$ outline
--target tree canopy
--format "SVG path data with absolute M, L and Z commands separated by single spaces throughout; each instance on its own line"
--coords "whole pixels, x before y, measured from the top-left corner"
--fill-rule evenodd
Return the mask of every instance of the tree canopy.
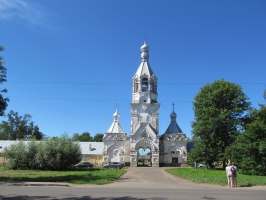
M 214 82 L 214 83 L 203 86 L 195 97 L 195 101 L 193 103 L 193 107 L 195 115 L 195 119 L 192 123 L 192 128 L 193 138 L 195 145 L 190 154 L 189 157 L 190 162 L 204 162 L 210 166 L 215 161 L 219 160 L 225 162 L 226 159 L 225 154 L 225 149 L 234 142 L 240 132 L 243 128 L 244 123 L 245 113 L 250 107 L 247 96 L 242 92 L 242 88 L 234 83 L 229 82 L 222 79 Z
M 12 109 L 6 116 L 8 120 L 0 122 L 0 139 L 3 140 L 15 140 L 20 139 L 18 140 L 25 139 L 30 139 L 28 138 L 39 140 L 44 139 L 45 135 L 41 132 L 40 133 L 39 128 L 36 124 L 35 126 L 34 123 L 31 119 L 32 119 L 32 116 L 28 114 L 23 115 L 25 116 L 20 116 L 18 112 L 14 112 Z
M 261 175 L 266 175 L 266 106 L 261 104 L 259 110 L 253 108 L 250 112 L 250 121 L 245 127 L 246 129 L 244 133 L 240 134 L 237 140 L 226 149 L 226 156 L 231 160 L 237 163 L 240 168 L 244 174 Z
M 102 137 L 103 139 L 104 134 L 100 133 L 98 133 L 93 137 L 93 141 L 98 142 L 102 142 Z
M 91 136 L 89 132 L 83 132 L 80 136 L 78 133 L 74 133 L 72 137 L 72 139 L 76 141 L 89 142 L 102 142 L 103 134 L 99 133 L 98 133 L 93 137 Z

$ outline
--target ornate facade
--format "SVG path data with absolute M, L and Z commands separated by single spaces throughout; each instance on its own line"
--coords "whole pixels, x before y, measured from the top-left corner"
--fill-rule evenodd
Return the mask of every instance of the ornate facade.
M 151 155 L 150 159 L 153 166 L 173 165 L 176 166 L 186 162 L 186 148 L 187 140 L 186 136 L 179 127 L 176 122 L 176 115 L 173 110 L 171 117 L 171 122 L 166 132 L 160 137 L 159 132 L 159 113 L 160 103 L 157 102 L 157 79 L 149 64 L 149 45 L 148 47 L 144 41 L 144 44 L 141 48 L 141 63 L 132 79 L 132 102 L 130 103 L 131 121 L 131 130 L 128 138 L 126 134 L 123 130 L 119 122 L 119 115 L 116 109 L 114 116 L 114 121 L 109 129 L 105 134 L 103 138 L 104 147 L 103 158 L 104 163 L 115 161 L 119 162 L 123 162 L 132 166 L 137 166 L 138 164 L 139 148 L 150 149 Z

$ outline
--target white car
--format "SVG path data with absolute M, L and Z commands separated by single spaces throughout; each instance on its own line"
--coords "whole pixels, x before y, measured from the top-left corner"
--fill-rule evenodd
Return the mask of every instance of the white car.
M 199 168 L 205 167 L 207 166 L 203 164 L 199 164 L 198 167 Z

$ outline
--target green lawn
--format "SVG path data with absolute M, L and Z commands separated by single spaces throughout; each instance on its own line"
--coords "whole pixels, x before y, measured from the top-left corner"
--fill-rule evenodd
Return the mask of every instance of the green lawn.
M 49 171 L 27 170 L 11 170 L 1 167 L 0 168 L 0 182 L 62 182 L 74 184 L 95 184 L 99 185 L 111 183 L 113 182 L 123 174 L 127 171 L 120 169 L 104 169 L 100 167 L 97 167 L 85 169 L 81 169 L 70 171 Z
M 171 169 L 166 169 L 166 171 L 182 178 L 190 180 L 194 182 L 201 183 L 205 183 L 223 185 L 227 185 L 227 178 L 225 174 L 225 170 L 213 169 L 207 169 L 203 168 L 203 169 L 199 168 L 195 170 L 196 169 L 190 168 L 173 168 Z M 238 173 L 237 176 L 237 182 L 238 186 L 242 187 L 258 185 L 266 185 L 266 176 L 257 176 L 245 175 Z

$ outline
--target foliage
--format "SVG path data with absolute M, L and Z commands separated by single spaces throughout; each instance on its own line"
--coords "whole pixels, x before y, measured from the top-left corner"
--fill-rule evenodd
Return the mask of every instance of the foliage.
M 40 170 L 41 169 L 50 170 L 65 170 L 71 167 L 71 165 L 78 163 L 81 159 L 81 151 L 80 146 L 71 139 L 65 134 L 64 134 L 59 138 L 53 138 L 46 141 L 41 142 L 39 146 L 38 147 L 38 151 L 36 155 L 36 161 L 39 165 Z
M 121 169 L 120 170 L 114 169 L 106 169 L 95 167 L 94 168 L 80 169 L 68 171 L 45 171 L 37 170 L 39 171 L 33 170 L 9 170 L 6 168 L 0 167 L 0 177 L 1 181 L 18 182 L 18 181 L 25 182 L 62 182 L 74 184 L 95 184 L 99 185 L 111 183 L 113 182 L 123 174 L 127 171 Z
M 205 183 L 223 185 L 227 185 L 227 178 L 224 170 L 220 170 L 214 169 L 209 170 L 201 168 L 196 169 L 196 170 L 192 168 L 173 168 L 171 169 L 167 169 L 166 171 L 182 178 L 190 180 L 194 182 L 201 183 Z M 238 174 L 237 182 L 238 186 L 243 187 L 259 185 L 266 185 L 266 177 L 264 176 L 260 176 L 246 175 L 238 173 L 237 176 Z
M 72 137 L 74 141 L 90 142 L 102 142 L 102 137 L 103 139 L 104 134 L 98 133 L 93 137 L 92 138 L 89 132 L 85 132 L 80 135 L 78 133 L 74 133 Z
M 3 96 L 3 93 L 7 93 L 7 89 L 1 89 L 0 87 L 0 116 L 3 116 L 4 114 L 4 112 L 8 105 L 7 102 L 9 102 L 9 99 L 8 98 Z M 6 79 L 6 72 L 7 70 L 3 64 L 4 64 L 4 61 L 2 56 L 0 56 L 0 85 L 4 82 L 8 81 Z M 4 47 L 2 46 L 0 46 L 0 51 L 3 51 L 4 49 Z
M 102 141 L 104 134 L 100 133 L 98 133 L 93 137 L 93 141 L 98 142 L 102 142 L 103 140 Z
M 225 154 L 225 149 L 234 142 L 242 129 L 244 124 L 243 119 L 245 118 L 244 113 L 250 108 L 250 104 L 247 100 L 247 96 L 242 92 L 242 88 L 234 83 L 228 82 L 222 79 L 206 85 L 200 89 L 199 93 L 195 96 L 195 100 L 193 103 L 193 107 L 195 115 L 194 123 L 192 123 L 193 133 L 193 139 L 195 142 L 195 148 L 193 148 L 189 155 L 190 162 L 196 161 L 205 162 L 209 167 L 214 161 L 221 160 L 224 164 L 226 159 Z
M 78 142 L 79 141 L 88 142 L 92 142 L 93 140 L 93 138 L 91 137 L 89 132 L 85 132 L 83 133 L 77 137 Z
M 20 116 L 18 112 L 14 112 L 12 109 L 6 116 L 7 117 L 7 121 L 2 121 L 0 124 L 0 139 L 2 140 L 6 140 L 29 139 L 27 138 L 39 140 L 44 139 L 45 135 L 39 131 L 39 128 L 36 124 L 35 126 L 33 121 L 31 121 L 32 117 L 31 115 L 27 114 L 23 115 L 25 116 Z
M 17 144 L 12 145 L 8 148 L 5 148 L 3 154 L 7 160 L 7 164 L 9 168 L 14 169 L 30 169 L 53 170 L 66 170 L 72 167 L 72 165 L 78 163 L 81 159 L 81 150 L 79 144 L 74 142 L 72 139 L 68 138 L 66 134 L 64 134 L 59 138 L 54 138 L 44 141 L 40 141 L 38 142 L 34 141 L 30 141 L 26 143 L 22 141 Z
M 237 163 L 239 168 L 243 171 L 244 174 L 261 175 L 266 175 L 266 105 L 260 105 L 260 110 L 252 109 L 250 113 L 250 122 L 246 126 L 246 131 L 240 135 L 236 142 L 229 146 L 226 150 L 226 156 Z

